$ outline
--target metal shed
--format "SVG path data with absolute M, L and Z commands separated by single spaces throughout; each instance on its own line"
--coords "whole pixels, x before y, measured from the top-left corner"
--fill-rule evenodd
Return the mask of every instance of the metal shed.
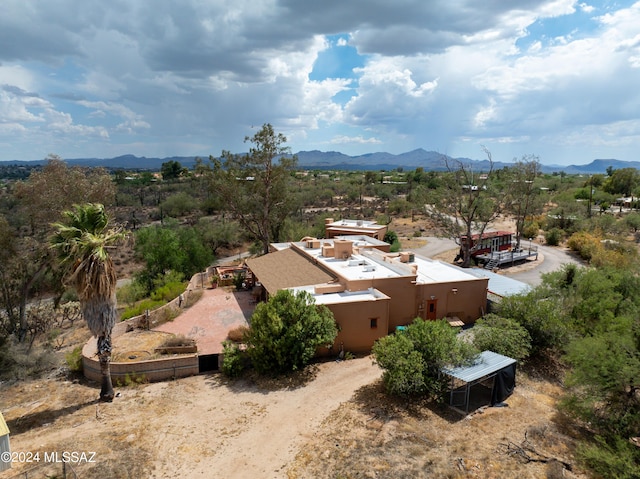
M 468 413 L 470 408 L 471 391 L 473 386 L 492 380 L 490 404 L 493 406 L 502 402 L 511 395 L 515 387 L 516 360 L 490 351 L 483 351 L 472 365 L 448 369 L 444 369 L 443 373 L 450 377 L 450 406 L 461 412 Z
M 0 411 L 0 457 L 0 472 L 7 470 L 11 468 L 11 460 L 5 461 L 4 454 L 1 453 L 10 452 L 9 435 L 9 430 L 7 425 Z

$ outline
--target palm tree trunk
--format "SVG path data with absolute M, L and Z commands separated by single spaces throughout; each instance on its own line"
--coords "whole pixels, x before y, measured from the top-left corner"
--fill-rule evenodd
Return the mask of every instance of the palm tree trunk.
M 110 332 L 106 334 L 99 336 L 97 340 L 98 351 L 98 355 L 102 377 L 102 380 L 100 396 L 100 400 L 106 402 L 111 402 L 114 397 L 114 391 L 111 379 L 110 370 L 111 350 L 112 352 Z

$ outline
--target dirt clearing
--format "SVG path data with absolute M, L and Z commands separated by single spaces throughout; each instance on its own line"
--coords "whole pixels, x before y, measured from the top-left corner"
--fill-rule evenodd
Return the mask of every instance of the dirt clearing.
M 34 381 L 17 384 L 0 392 L 0 406 L 11 431 L 12 451 L 78 451 L 95 452 L 96 463 L 78 464 L 75 468 L 80 477 L 222 478 L 283 478 L 303 443 L 319 432 L 323 421 L 361 387 L 376 381 L 381 373 L 368 357 L 338 363 L 332 362 L 318 364 L 292 382 L 262 380 L 258 383 L 246 380 L 227 383 L 221 375 L 202 375 L 170 382 L 116 389 L 120 395 L 110 404 L 96 403 L 98 385 L 87 385 L 61 380 Z M 16 464 L 10 473 L 0 474 L 0 478 L 8 477 L 33 465 Z
M 381 390 L 379 368 L 367 357 L 347 361 L 322 363 L 291 379 L 226 381 L 222 375 L 202 375 L 169 382 L 117 388 L 120 395 L 110 404 L 97 403 L 98 386 L 59 379 L 23 382 L 0 391 L 0 406 L 11 430 L 12 451 L 38 452 L 64 451 L 95 452 L 95 463 L 73 464 L 80 478 L 91 478 L 279 478 L 299 479 L 306 478 L 513 477 L 528 478 L 545 477 L 548 464 L 523 462 L 507 454 L 506 445 L 523 441 L 525 432 L 539 451 L 572 463 L 572 440 L 560 428 L 554 406 L 561 391 L 559 386 L 518 376 L 518 385 L 506 408 L 492 409 L 465 419 L 448 408 L 389 399 Z M 0 474 L 0 478 L 9 477 L 33 465 L 15 464 L 13 470 Z M 580 477 L 574 472 L 563 477 Z

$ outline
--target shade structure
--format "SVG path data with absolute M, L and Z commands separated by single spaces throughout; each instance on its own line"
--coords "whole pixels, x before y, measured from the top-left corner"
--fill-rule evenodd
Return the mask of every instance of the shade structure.
M 490 351 L 483 351 L 472 365 L 453 368 L 443 368 L 442 373 L 450 377 L 450 406 L 466 414 L 470 409 L 470 402 L 472 387 L 481 383 L 486 383 L 492 380 L 489 403 L 493 406 L 502 402 L 512 394 L 516 384 L 515 377 L 517 360 Z

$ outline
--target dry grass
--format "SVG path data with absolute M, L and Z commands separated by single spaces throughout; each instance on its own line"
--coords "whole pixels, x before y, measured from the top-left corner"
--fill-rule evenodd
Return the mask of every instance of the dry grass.
M 497 478 L 586 477 L 565 470 L 562 477 L 562 464 L 525 462 L 521 458 L 508 454 L 505 445 L 509 443 L 520 444 L 526 436 L 530 444 L 547 457 L 554 457 L 571 463 L 573 456 L 573 440 L 556 419 L 555 399 L 560 393 L 559 387 L 521 377 L 516 393 L 509 399 L 507 408 L 489 408 L 466 418 L 444 406 L 431 403 L 388 399 L 379 384 L 362 388 L 353 401 L 344 404 L 326 420 L 320 433 L 306 444 L 289 471 L 288 479 L 299 479 L 311 477 L 320 479 L 373 477 L 380 478 Z
M 137 361 L 153 359 L 159 356 L 153 353 L 155 349 L 162 346 L 164 342 L 173 337 L 173 334 L 157 331 L 135 330 L 115 338 L 113 345 L 112 361 L 117 362 L 122 362 Z
M 172 347 L 191 346 L 195 345 L 195 340 L 191 338 L 187 338 L 186 336 L 182 335 L 173 335 L 166 338 L 159 347 Z
M 330 381 L 319 390 L 317 380 L 326 374 L 339 375 L 343 364 L 332 363 L 318 365 L 311 370 L 311 377 L 296 377 L 295 385 L 283 380 L 258 384 L 246 380 L 228 384 L 218 376 L 201 376 L 165 383 L 149 384 L 117 390 L 122 394 L 111 404 L 97 403 L 98 387 L 93 384 L 55 379 L 22 382 L 0 390 L 0 403 L 12 434 L 12 448 L 17 451 L 95 451 L 98 463 L 77 466 L 78 476 L 86 479 L 102 477 L 207 477 L 194 470 L 213 470 L 220 461 L 238 464 L 238 470 L 228 472 L 224 477 L 244 477 L 242 465 L 250 457 L 261 458 L 264 435 L 255 436 L 258 443 L 251 443 L 252 432 L 268 431 L 273 442 L 292 432 L 282 427 L 282 421 L 302 407 L 313 408 L 316 401 L 309 398 L 331 395 Z M 388 398 L 378 380 L 357 390 L 352 399 L 326 411 L 327 419 L 311 426 L 295 445 L 296 458 L 278 463 L 279 473 L 254 477 L 323 478 L 532 478 L 587 477 L 578 471 L 561 471 L 558 464 L 526 463 L 519 457 L 508 453 L 506 443 L 520 444 L 526 438 L 542 454 L 573 463 L 573 438 L 556 412 L 555 405 L 561 391 L 558 385 L 519 374 L 517 387 L 506 408 L 490 408 L 466 418 L 446 407 L 420 401 Z M 305 400 L 287 407 L 289 398 L 302 394 Z M 28 468 L 16 465 L 12 475 Z M 354 380 L 347 375 L 339 382 Z M 269 418 L 276 410 L 283 414 Z M 272 457 L 263 457 L 265 461 L 275 462 Z M 299 416 L 297 424 L 306 422 Z
M 240 343 L 244 342 L 245 335 L 247 334 L 248 328 L 247 326 L 239 326 L 229 331 L 227 336 L 228 340 L 232 341 L 236 343 Z

